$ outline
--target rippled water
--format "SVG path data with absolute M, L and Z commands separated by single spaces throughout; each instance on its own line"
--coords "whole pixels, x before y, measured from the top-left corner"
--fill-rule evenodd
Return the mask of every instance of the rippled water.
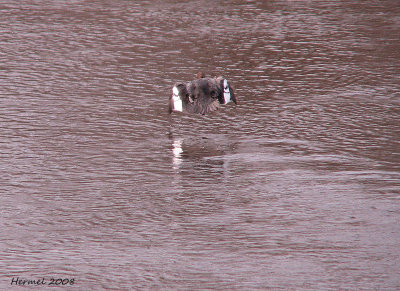
M 400 39 L 400 6 L 397 0 L 371 1 L 189 1 L 62 1 L 6 1 L 0 3 L 0 275 L 0 289 L 9 288 L 13 279 L 75 279 L 63 287 L 79 290 L 124 289 L 202 290 L 307 289 L 400 289 Z M 224 74 L 236 89 L 238 105 L 227 105 L 219 112 L 205 116 L 166 113 L 171 86 L 177 81 L 189 81 L 201 70 L 212 75 Z

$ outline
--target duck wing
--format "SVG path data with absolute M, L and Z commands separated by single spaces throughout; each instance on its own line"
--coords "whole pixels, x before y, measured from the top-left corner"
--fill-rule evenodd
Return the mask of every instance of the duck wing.
M 169 99 L 169 103 L 168 110 L 169 113 L 172 113 L 172 111 L 178 111 L 182 112 L 185 107 L 187 106 L 188 100 L 188 94 L 186 86 L 184 83 L 177 83 L 173 86 L 172 91 L 172 93 Z

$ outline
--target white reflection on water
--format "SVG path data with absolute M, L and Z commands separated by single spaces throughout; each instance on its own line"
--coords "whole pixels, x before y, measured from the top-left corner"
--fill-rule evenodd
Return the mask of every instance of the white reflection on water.
M 174 140 L 172 146 L 173 144 L 173 150 L 172 148 L 173 154 L 173 168 L 176 169 L 174 170 L 179 169 L 179 167 L 182 162 L 182 154 L 183 150 L 182 147 L 183 139 L 179 138 L 179 139 Z

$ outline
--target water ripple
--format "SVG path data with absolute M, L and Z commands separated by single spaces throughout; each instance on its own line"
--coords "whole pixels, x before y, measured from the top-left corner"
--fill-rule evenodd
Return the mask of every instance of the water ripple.
M 0 5 L 0 173 L 1 247 L 0 270 L 7 285 L 14 276 L 27 278 L 60 276 L 75 279 L 79 289 L 329 289 L 398 289 L 398 272 L 394 258 L 398 252 L 398 209 L 400 170 L 399 52 L 398 47 L 399 7 L 395 1 L 342 2 L 312 1 L 198 1 L 183 3 L 175 1 L 87 1 L 3 1 Z M 167 101 L 174 82 L 192 80 L 198 71 L 225 76 L 235 88 L 239 105 L 228 104 L 215 113 L 204 116 L 167 113 Z

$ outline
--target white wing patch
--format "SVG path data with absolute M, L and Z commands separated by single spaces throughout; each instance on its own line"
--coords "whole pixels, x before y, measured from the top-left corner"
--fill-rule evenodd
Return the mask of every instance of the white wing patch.
M 173 94 L 172 98 L 173 102 L 173 110 L 181 112 L 183 111 L 182 101 L 179 95 L 179 91 L 177 87 L 175 85 L 172 90 Z
M 231 101 L 231 95 L 228 82 L 225 78 L 223 83 L 224 87 L 224 104 L 226 104 Z

